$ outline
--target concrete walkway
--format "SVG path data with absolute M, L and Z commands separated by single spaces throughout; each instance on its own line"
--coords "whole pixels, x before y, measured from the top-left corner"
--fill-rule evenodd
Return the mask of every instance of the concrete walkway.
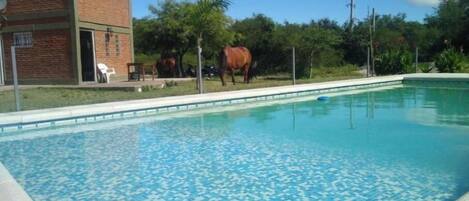
M 78 85 L 20 85 L 20 89 L 48 88 L 63 88 L 86 89 L 118 89 L 128 91 L 140 91 L 142 87 L 147 86 L 151 86 L 157 88 L 163 88 L 166 82 L 172 82 L 170 81 L 179 82 L 191 81 L 195 78 L 177 78 L 159 79 L 151 80 L 151 78 L 144 81 L 135 81 L 119 80 L 115 80 L 110 83 L 97 83 L 93 82 L 89 83 L 85 83 Z M 13 90 L 13 85 L 8 85 L 6 86 L 0 86 L 0 91 L 6 91 Z
M 3 201 L 32 201 L 32 200 L 29 196 L 23 189 L 10 174 L 6 168 L 4 167 L 2 163 L 0 163 L 0 200 Z

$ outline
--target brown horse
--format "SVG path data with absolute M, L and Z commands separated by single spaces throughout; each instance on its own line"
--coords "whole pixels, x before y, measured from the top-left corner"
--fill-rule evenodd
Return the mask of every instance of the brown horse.
M 173 57 L 162 57 L 161 59 L 157 61 L 157 68 L 160 75 L 164 75 L 171 74 L 167 76 L 177 77 L 176 76 L 176 59 Z
M 236 85 L 235 81 L 234 72 L 236 70 L 241 70 L 244 74 L 244 82 L 249 83 L 252 77 L 252 70 L 251 66 L 252 60 L 252 56 L 250 52 L 247 48 L 243 47 L 226 47 L 220 52 L 219 65 L 219 71 L 221 80 L 223 86 L 227 86 L 224 79 L 225 72 L 228 71 L 231 73 L 232 79 L 233 84 Z

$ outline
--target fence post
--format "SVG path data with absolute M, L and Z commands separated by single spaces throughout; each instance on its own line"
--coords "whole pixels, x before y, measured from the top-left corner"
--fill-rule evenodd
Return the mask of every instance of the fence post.
M 296 85 L 296 56 L 295 47 L 292 47 L 292 71 L 293 71 L 292 73 L 293 85 Z
M 368 47 L 367 50 L 367 77 L 370 77 L 370 47 Z
M 203 86 L 203 82 L 202 65 L 202 48 L 200 46 L 196 49 L 198 49 L 198 61 L 197 78 L 197 82 L 198 86 L 199 94 L 203 94 L 204 92 Z
M 21 111 L 20 96 L 19 92 L 19 88 L 17 72 L 16 52 L 16 47 L 14 46 L 11 47 L 12 63 L 12 69 L 13 79 L 14 89 L 15 99 L 16 111 Z
M 419 59 L 418 61 L 419 53 L 419 49 L 420 48 L 416 47 L 416 54 L 415 63 L 415 67 L 416 73 L 418 73 L 418 69 Z

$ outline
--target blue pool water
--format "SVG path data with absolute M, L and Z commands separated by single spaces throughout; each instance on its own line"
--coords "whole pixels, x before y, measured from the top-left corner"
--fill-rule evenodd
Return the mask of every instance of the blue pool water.
M 0 136 L 0 160 L 34 200 L 271 200 L 454 200 L 469 190 L 469 88 L 438 86 L 426 87 L 410 85 L 392 89 L 329 97 L 327 101 L 306 100 L 249 108 L 242 106 L 232 110 L 217 112 L 202 112 L 162 119 L 151 117 L 48 130 L 36 135 L 31 131 L 22 135 L 32 135 L 21 140 Z

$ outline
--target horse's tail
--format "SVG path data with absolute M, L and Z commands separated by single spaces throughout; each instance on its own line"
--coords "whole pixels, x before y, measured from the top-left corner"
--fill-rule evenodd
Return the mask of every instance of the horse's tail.
M 219 73 L 223 73 L 226 69 L 227 67 L 226 63 L 227 61 L 225 53 L 224 49 L 223 51 L 222 49 L 219 53 L 218 61 L 218 65 Z
M 254 61 L 251 65 L 248 70 L 248 79 L 251 80 L 256 77 L 257 77 L 257 68 L 258 62 L 256 61 Z
M 219 52 L 218 65 L 218 73 L 220 77 L 223 86 L 227 85 L 226 84 L 224 79 L 224 75 L 227 68 L 227 56 L 224 49 L 223 49 Z

